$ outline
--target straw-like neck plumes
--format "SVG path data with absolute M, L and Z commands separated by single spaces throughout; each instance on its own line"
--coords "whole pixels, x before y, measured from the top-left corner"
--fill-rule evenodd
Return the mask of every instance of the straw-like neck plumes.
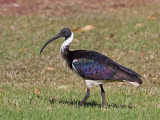
M 64 59 L 68 54 L 69 52 L 69 46 L 73 40 L 74 35 L 75 34 L 71 33 L 71 36 L 64 41 L 61 47 L 61 54 Z

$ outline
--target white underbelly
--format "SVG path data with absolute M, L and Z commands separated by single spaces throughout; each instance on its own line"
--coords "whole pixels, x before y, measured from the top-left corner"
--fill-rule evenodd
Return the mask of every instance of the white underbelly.
M 128 82 L 125 80 L 122 81 L 118 80 L 120 81 L 107 80 L 85 80 L 87 87 L 88 88 L 89 88 L 93 85 L 101 85 L 105 83 L 112 82 L 126 82 L 124 81 Z M 136 82 L 129 82 L 128 80 L 129 83 L 135 86 L 139 86 L 140 84 Z
M 109 80 L 85 80 L 87 87 L 91 87 L 93 85 L 100 85 L 108 82 L 112 82 Z

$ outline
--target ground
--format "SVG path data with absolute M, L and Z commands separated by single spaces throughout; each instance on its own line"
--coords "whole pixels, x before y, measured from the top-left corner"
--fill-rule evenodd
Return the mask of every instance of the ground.
M 52 1 L 46 0 L 28 1 L 30 0 L 1 0 L 0 3 L 0 86 L 0 119 L 71 119 L 77 119 L 81 120 L 88 119 L 105 119 L 118 119 L 122 120 L 129 119 L 133 120 L 137 119 L 144 120 L 158 120 L 160 117 L 160 50 L 160 7 L 159 9 L 160 1 L 158 0 L 126 0 L 122 1 L 118 0 L 66 0 L 60 1 L 56 0 Z M 86 86 L 83 80 L 68 68 L 63 66 L 63 62 L 60 57 L 59 50 L 63 40 L 60 39 L 48 45 L 40 56 L 39 52 L 44 43 L 65 27 L 69 27 L 73 32 L 74 30 L 75 37 L 70 49 L 84 49 L 97 51 L 104 54 L 120 64 L 129 68 L 135 71 L 141 75 L 144 82 L 139 88 L 126 83 L 111 83 L 105 84 L 104 88 L 106 92 L 106 99 L 108 102 L 108 106 L 105 110 L 101 108 L 101 98 L 99 85 L 91 88 L 91 95 L 83 107 L 78 108 L 78 103 L 82 100 L 86 92 Z M 87 30 L 83 27 L 90 25 L 93 30 Z

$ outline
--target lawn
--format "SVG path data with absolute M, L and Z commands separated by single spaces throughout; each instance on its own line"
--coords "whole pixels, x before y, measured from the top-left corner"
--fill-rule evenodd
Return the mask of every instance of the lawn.
M 40 13 L 26 15 L 22 14 L 20 15 L 0 14 L 0 96 L 0 119 L 5 120 L 13 119 L 20 120 L 27 120 L 31 119 L 36 120 L 44 120 L 52 119 L 61 120 L 65 119 L 72 120 L 72 119 L 81 120 L 87 119 L 88 120 L 113 120 L 111 119 L 118 120 L 158 120 L 160 117 L 160 21 L 160 9 L 157 4 L 149 5 L 148 4 L 144 6 L 123 7 L 117 8 L 110 8 L 105 11 L 100 9 L 86 12 L 80 11 L 67 15 L 62 16 L 58 15 L 50 15 L 44 16 L 44 14 Z M 71 50 L 84 49 L 97 51 L 104 54 L 120 64 L 132 69 L 143 76 L 143 85 L 136 87 L 126 83 L 110 83 L 103 85 L 106 92 L 106 100 L 108 101 L 108 105 L 106 109 L 101 109 L 101 98 L 99 86 L 93 86 L 91 89 L 91 95 L 85 104 L 85 105 L 79 108 L 78 105 L 85 95 L 86 91 L 86 86 L 84 81 L 68 68 L 64 66 L 59 52 L 63 39 L 59 39 L 46 47 L 42 54 L 39 53 L 43 45 L 63 28 L 67 27 L 73 30 L 81 28 L 87 25 L 93 25 L 95 29 L 88 31 L 75 31 L 74 34 L 74 40 L 70 47 Z

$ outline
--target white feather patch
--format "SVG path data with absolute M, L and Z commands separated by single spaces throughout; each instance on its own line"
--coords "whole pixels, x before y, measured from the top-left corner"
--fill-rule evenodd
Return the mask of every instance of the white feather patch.
M 72 31 L 71 34 L 71 36 L 66 40 L 64 41 L 61 47 L 61 52 L 63 53 L 65 48 L 70 45 L 70 44 L 73 40 L 74 35 Z
M 77 71 L 74 65 L 73 64 L 73 63 L 77 61 L 77 59 L 74 59 L 72 63 L 72 65 L 73 70 Z
M 131 84 L 138 87 L 140 84 L 136 82 L 128 82 Z
M 89 88 L 93 85 L 98 85 L 103 84 L 109 81 L 105 80 L 85 80 L 87 87 L 88 88 Z

